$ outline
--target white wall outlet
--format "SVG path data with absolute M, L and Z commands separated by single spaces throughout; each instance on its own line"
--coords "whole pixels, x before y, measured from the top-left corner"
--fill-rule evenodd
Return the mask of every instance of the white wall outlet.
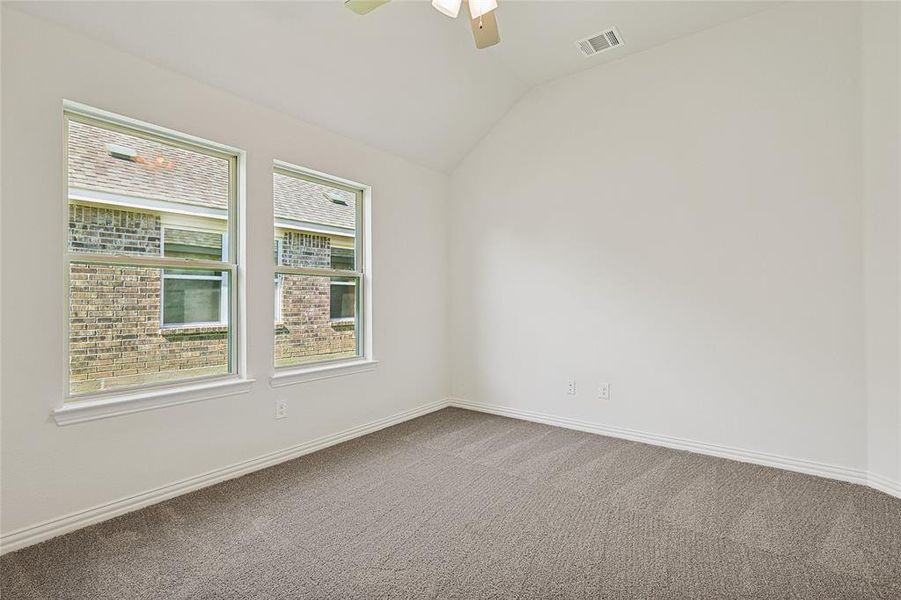
M 610 400 L 610 383 L 600 383 L 598 390 L 598 399 L 603 400 Z
M 287 415 L 287 401 L 284 399 L 278 399 L 275 403 L 275 419 L 284 419 Z
M 572 395 L 572 396 L 576 395 L 576 385 L 575 380 L 572 380 L 572 379 L 567 381 L 567 395 Z

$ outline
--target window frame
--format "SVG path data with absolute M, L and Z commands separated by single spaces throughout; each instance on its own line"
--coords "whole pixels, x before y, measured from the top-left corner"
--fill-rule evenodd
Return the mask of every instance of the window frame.
M 354 270 L 308 267 L 293 267 L 279 264 L 273 265 L 273 275 L 311 276 L 328 278 L 331 290 L 331 277 L 354 279 L 357 287 L 355 311 L 355 357 L 330 359 L 294 365 L 275 366 L 274 354 L 272 367 L 274 371 L 269 383 L 275 387 L 358 372 L 372 370 L 377 363 L 373 356 L 372 347 L 371 263 L 369 242 L 371 229 L 370 217 L 371 187 L 363 184 L 275 159 L 272 172 L 291 177 L 296 177 L 313 183 L 337 188 L 355 194 L 354 259 Z M 350 319 L 330 320 L 332 324 L 351 321 Z
M 246 156 L 243 150 L 64 99 L 62 114 L 63 239 L 64 265 L 64 350 L 63 371 L 64 393 L 61 404 L 53 411 L 54 419 L 61 425 L 216 397 L 248 392 L 253 380 L 246 377 L 245 354 L 242 347 L 244 336 L 243 310 L 244 284 L 243 215 Z M 164 257 L 161 224 L 160 255 L 120 255 L 69 251 L 68 208 L 70 201 L 68 178 L 69 123 L 73 120 L 92 126 L 119 132 L 227 160 L 229 172 L 227 224 L 222 240 L 227 246 L 227 260 L 218 261 Z M 70 270 L 72 264 L 89 264 L 161 269 L 176 269 L 207 271 L 214 270 L 229 274 L 226 298 L 228 304 L 228 373 L 189 377 L 168 381 L 119 386 L 111 389 L 75 393 L 71 392 L 69 347 L 70 329 Z
M 275 273 L 273 282 L 275 287 L 274 308 L 274 321 L 276 326 L 281 323 L 283 319 L 282 307 L 282 297 L 284 281 L 282 275 Z M 281 266 L 283 261 L 284 238 L 275 238 L 275 262 L 276 266 Z

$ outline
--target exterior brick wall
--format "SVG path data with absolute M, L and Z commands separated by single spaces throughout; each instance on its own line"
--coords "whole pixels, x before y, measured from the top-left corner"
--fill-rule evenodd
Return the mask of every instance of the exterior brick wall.
M 70 271 L 70 384 L 73 392 L 91 391 L 114 386 L 228 372 L 228 333 L 225 327 L 161 328 L 161 301 L 162 273 L 160 269 L 72 264 Z M 330 322 L 330 290 L 328 278 L 285 276 L 282 290 L 282 319 L 276 328 L 276 364 L 295 364 L 319 359 L 353 355 L 355 350 L 354 325 Z M 160 256 L 161 252 L 161 218 L 153 213 L 74 204 L 69 205 L 69 248 L 75 252 Z M 331 247 L 329 237 L 291 232 L 284 237 L 282 260 L 285 265 L 329 267 Z
M 105 253 L 135 255 L 160 255 L 161 225 L 159 216 L 149 213 L 123 210 L 85 205 L 69 204 L 69 247 L 71 252 L 92 253 Z
M 329 358 L 351 357 L 355 355 L 356 343 L 353 323 L 333 323 L 330 319 L 330 278 L 324 277 L 285 275 L 282 279 L 282 317 L 276 328 L 275 352 L 277 365 L 296 364 Z M 284 266 L 329 268 L 331 263 L 331 245 L 329 237 L 288 231 L 283 240 L 281 260 Z
M 98 390 L 113 385 L 159 381 L 175 378 L 224 373 L 228 370 L 227 332 L 226 328 L 178 329 L 160 329 L 162 273 L 160 269 L 75 264 L 70 267 L 70 386 L 73 392 Z M 69 243 L 72 251 L 115 253 L 133 255 L 160 255 L 161 224 L 159 216 L 144 212 L 70 204 Z
M 331 261 L 331 248 L 330 239 L 325 236 L 294 232 L 286 232 L 283 239 L 282 255 L 281 259 L 283 266 L 329 268 Z

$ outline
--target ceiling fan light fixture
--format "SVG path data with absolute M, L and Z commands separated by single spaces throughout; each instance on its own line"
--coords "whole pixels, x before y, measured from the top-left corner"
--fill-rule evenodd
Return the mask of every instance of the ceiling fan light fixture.
M 498 5 L 496 0 L 469 0 L 468 2 L 472 19 L 476 19 L 496 9 Z
M 462 2 L 462 0 L 432 0 L 432 6 L 443 14 L 456 19 Z

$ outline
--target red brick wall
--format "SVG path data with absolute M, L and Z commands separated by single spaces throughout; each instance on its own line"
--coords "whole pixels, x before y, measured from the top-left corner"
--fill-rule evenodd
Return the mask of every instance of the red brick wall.
M 275 330 L 275 346 L 276 364 L 281 366 L 334 358 L 350 357 L 355 355 L 356 341 L 353 323 L 330 321 L 330 279 L 325 277 L 284 275 L 282 279 L 282 317 Z M 282 253 L 282 265 L 329 268 L 331 257 L 331 245 L 329 237 L 292 232 L 288 232 L 284 237 Z
M 204 375 L 226 373 L 228 369 L 227 329 L 223 327 L 166 329 L 161 328 L 161 269 L 73 264 L 70 269 L 69 324 L 70 386 L 73 392 L 97 390 L 109 387 Z M 70 205 L 69 244 L 72 251 L 92 253 L 103 252 L 134 255 L 160 255 L 160 217 L 150 213 L 88 206 Z
M 228 330 L 224 327 L 161 328 L 161 270 L 131 267 L 76 265 L 70 268 L 70 379 L 73 393 L 112 387 L 228 372 Z M 285 365 L 353 355 L 355 351 L 354 324 L 331 323 L 329 278 L 285 276 L 282 288 L 282 318 L 275 328 L 276 364 Z M 153 213 L 71 204 L 69 211 L 69 243 L 71 251 L 94 253 L 98 252 L 134 255 L 160 255 L 161 218 Z M 331 250 L 329 237 L 289 232 L 285 238 L 283 264 L 329 267 Z

